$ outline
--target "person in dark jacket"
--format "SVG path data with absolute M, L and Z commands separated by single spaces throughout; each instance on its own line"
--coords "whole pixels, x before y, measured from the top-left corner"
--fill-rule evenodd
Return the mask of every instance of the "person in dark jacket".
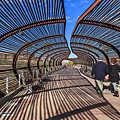
M 106 65 L 103 61 L 103 58 L 98 58 L 98 62 L 94 64 L 92 68 L 92 73 L 91 71 L 92 75 L 92 78 L 94 78 L 96 83 L 97 91 L 99 95 L 99 97 L 102 97 L 103 95 L 103 82 L 105 78 L 106 75 L 108 75 L 108 68 L 107 63 Z
M 117 62 L 116 58 L 111 58 L 111 64 L 109 66 L 109 80 L 111 83 L 111 87 L 110 85 L 111 89 L 111 93 L 112 92 L 115 94 L 113 95 L 119 97 L 117 86 L 117 84 L 116 84 L 120 79 L 118 72 L 120 72 L 120 67 L 117 63 Z M 112 90 L 113 87 L 113 92 Z

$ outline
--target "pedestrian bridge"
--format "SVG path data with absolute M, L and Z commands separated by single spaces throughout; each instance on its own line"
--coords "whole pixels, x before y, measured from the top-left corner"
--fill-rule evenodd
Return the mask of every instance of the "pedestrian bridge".
M 1 18 L 0 23 L 1 27 L 0 32 L 0 119 L 5 120 L 55 120 L 63 119 L 66 120 L 95 120 L 99 119 L 112 120 L 120 120 L 120 98 L 113 97 L 109 90 L 109 81 L 104 83 L 105 86 L 103 98 L 98 97 L 94 84 L 94 80 L 90 78 L 91 68 L 97 61 L 99 57 L 103 58 L 105 63 L 109 65 L 110 63 L 110 59 L 114 57 L 117 59 L 118 64 L 120 64 L 120 13 L 119 8 L 120 4 L 120 0 L 95 0 L 77 20 L 71 34 L 70 41 L 66 37 L 66 28 L 68 20 L 67 21 L 66 6 L 68 0 L 1 0 Z M 72 52 L 78 57 L 76 58 L 68 58 Z M 68 63 L 63 64 L 63 60 L 68 60 Z

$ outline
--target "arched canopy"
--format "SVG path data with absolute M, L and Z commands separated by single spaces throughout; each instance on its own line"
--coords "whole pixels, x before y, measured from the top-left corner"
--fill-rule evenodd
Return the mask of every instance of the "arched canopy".
M 70 53 L 65 36 L 66 20 L 65 16 L 64 4 L 63 0 L 12 0 L 2 0 L 1 3 L 1 22 L 0 20 L 1 26 L 1 30 L 0 47 L 0 51 L 1 53 L 14 54 L 12 65 L 14 70 L 14 73 L 17 74 L 17 72 L 16 68 L 18 67 L 17 62 L 17 61 L 21 59 L 25 59 L 26 58 L 22 55 L 27 53 L 27 60 L 32 59 L 28 57 L 32 55 L 34 55 L 31 57 L 38 58 L 42 54 L 46 53 L 47 50 L 54 49 L 53 52 L 57 49 L 62 46 L 63 47 L 62 51 L 66 51 L 66 55 L 62 56 L 61 60 L 62 59 L 68 57 Z M 62 55 L 62 52 L 58 53 Z M 46 57 L 47 55 L 48 54 L 44 55 Z M 36 65 L 37 67 L 37 62 Z
M 120 58 L 120 10 L 119 12 L 120 1 L 118 0 L 96 0 L 78 19 L 71 36 L 71 40 L 70 43 L 72 51 L 74 51 L 75 54 L 79 54 L 75 47 L 81 48 L 86 49 L 90 50 L 89 53 L 93 54 L 93 52 L 94 52 L 100 56 L 105 58 L 105 55 L 108 63 L 110 62 L 107 59 L 113 56 L 119 58 Z M 97 49 L 94 48 L 96 47 Z
M 61 62 L 63 60 L 68 59 L 70 52 L 67 41 L 65 35 L 66 21 L 66 17 L 64 5 L 64 0 L 1 0 L 1 18 L 0 22 L 1 26 L 0 49 L 0 54 L 12 54 L 13 58 L 11 64 L 14 70 L 14 73 L 17 74 L 17 67 L 23 67 L 19 62 L 21 60 L 26 60 L 28 64 L 27 63 L 25 67 L 31 67 L 33 64 L 34 58 L 36 59 L 35 64 L 36 68 L 39 60 L 38 59 L 42 54 L 45 59 L 50 53 L 49 59 L 51 59 L 53 53 L 59 54 L 57 60 Z M 96 0 L 78 19 L 71 35 L 70 44 L 73 53 L 74 53 L 79 57 L 76 59 L 80 59 L 80 55 L 84 55 L 84 59 L 81 61 L 87 61 L 91 62 L 92 60 L 96 61 L 99 56 L 104 57 L 109 64 L 109 58 L 114 56 L 115 57 L 120 58 L 120 13 L 119 8 L 120 4 L 119 0 Z M 58 48 L 62 48 L 60 53 L 58 52 Z M 89 59 L 86 57 L 88 54 Z

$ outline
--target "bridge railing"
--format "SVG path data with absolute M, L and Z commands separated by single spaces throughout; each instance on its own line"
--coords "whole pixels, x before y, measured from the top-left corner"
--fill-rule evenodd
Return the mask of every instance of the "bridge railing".
M 0 71 L 0 91 L 5 95 L 15 90 L 22 85 L 27 86 L 27 87 L 32 84 L 36 83 L 37 81 L 46 77 L 48 77 L 49 74 L 56 71 L 57 70 L 64 68 L 62 66 L 58 66 L 54 69 L 51 69 L 52 67 L 47 70 L 46 68 L 42 67 L 40 69 L 36 69 L 32 70 L 32 76 L 30 73 L 27 69 L 24 69 L 19 72 L 21 73 L 18 73 L 18 80 L 15 76 L 11 71 L 12 71 L 12 69 Z

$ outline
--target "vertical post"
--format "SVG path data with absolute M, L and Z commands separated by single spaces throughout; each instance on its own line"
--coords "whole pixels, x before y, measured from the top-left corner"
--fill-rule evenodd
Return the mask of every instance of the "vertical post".
M 21 78 L 20 77 L 21 77 L 19 73 L 19 86 L 20 88 L 21 82 Z
M 25 78 L 23 72 L 22 74 L 22 80 L 24 86 L 25 84 Z
M 6 81 L 6 92 L 8 95 L 8 82 L 9 78 L 7 76 Z
M 44 68 L 45 72 L 46 75 L 46 68 Z
M 32 92 L 32 86 L 29 86 L 28 89 L 31 94 Z
M 28 81 L 28 76 L 29 78 L 28 74 L 28 70 L 26 73 L 26 81 Z
M 36 70 L 36 76 L 38 79 L 39 74 L 39 70 Z
M 32 76 L 34 81 L 34 70 L 31 72 L 33 72 Z

